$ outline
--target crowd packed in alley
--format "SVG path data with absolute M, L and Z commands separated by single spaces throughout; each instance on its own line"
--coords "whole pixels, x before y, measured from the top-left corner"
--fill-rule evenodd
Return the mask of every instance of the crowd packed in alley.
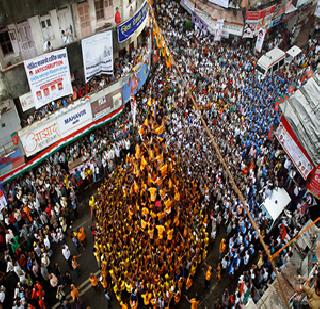
M 169 308 L 190 303 L 193 309 L 199 307 L 215 282 L 218 287 L 224 277 L 231 283 L 212 303 L 217 308 L 242 308 L 250 299 L 256 304 L 269 284 L 275 280 L 275 273 L 269 260 L 259 244 L 258 235 L 247 216 L 244 206 L 232 188 L 209 135 L 204 130 L 203 119 L 219 146 L 221 153 L 245 198 L 250 211 L 271 253 L 275 253 L 293 238 L 308 219 L 308 209 L 318 203 L 306 189 L 305 183 L 273 134 L 280 121 L 280 109 L 274 105 L 279 96 L 287 95 L 291 86 L 298 88 L 305 82 L 306 71 L 316 70 L 317 58 L 315 44 L 312 40 L 303 55 L 310 65 L 302 70 L 296 62 L 261 80 L 256 73 L 257 59 L 246 42 L 216 42 L 213 37 L 197 29 L 185 30 L 184 21 L 189 16 L 175 0 L 156 1 L 154 8 L 155 16 L 173 56 L 173 68 L 168 68 L 159 50 L 155 51 L 154 66 L 147 84 L 135 95 L 136 109 L 135 124 L 128 105 L 116 121 L 98 129 L 49 157 L 40 165 L 5 185 L 8 206 L 0 212 L 0 251 L 1 255 L 0 302 L 4 308 L 48 308 L 46 296 L 53 291 L 62 308 L 71 308 L 68 299 L 81 306 L 79 293 L 73 279 L 81 272 L 76 256 L 83 250 L 88 250 L 84 228 L 74 229 L 73 224 L 78 215 L 78 209 L 83 191 L 93 184 L 100 183 L 97 191 L 91 198 L 89 204 L 95 224 L 93 253 L 101 270 L 101 277 L 91 274 L 89 280 L 93 288 L 102 287 L 108 301 L 113 294 L 123 308 Z M 271 221 L 262 213 L 260 204 L 277 187 L 285 188 L 293 201 L 279 220 L 279 224 L 271 229 Z M 49 262 L 54 254 L 62 255 L 70 271 L 61 272 L 59 264 Z M 290 261 L 291 251 L 290 247 L 282 251 L 276 263 L 279 268 Z M 219 247 L 214 264 L 208 258 L 214 247 Z M 195 286 L 203 287 L 200 272 L 204 270 L 204 288 L 200 293 Z M 75 248 L 69 248 L 66 242 L 69 236 Z M 53 252 L 53 244 L 59 246 L 59 252 Z

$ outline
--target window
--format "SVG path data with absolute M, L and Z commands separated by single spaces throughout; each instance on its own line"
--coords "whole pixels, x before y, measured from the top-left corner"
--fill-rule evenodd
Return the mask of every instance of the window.
M 41 26 L 42 28 L 46 28 L 51 27 L 51 20 L 50 19 L 46 19 L 41 21 Z
M 79 3 L 77 9 L 80 22 L 81 32 L 82 38 L 91 34 L 91 27 L 90 20 L 89 7 L 88 2 L 84 2 L 80 4 Z
M 264 69 L 258 65 L 257 68 L 258 71 L 263 75 L 264 75 L 266 71 L 264 70 L 266 69 Z
M 94 4 L 95 2 L 96 16 L 97 20 L 105 19 L 104 18 L 104 0 L 95 0 Z
M 106 7 L 113 6 L 113 0 L 105 0 L 105 5 Z
M 10 38 L 8 32 L 3 32 L 1 33 L 0 34 L 0 43 L 2 51 L 4 55 L 5 56 L 9 54 L 13 53 L 13 49 Z
M 279 63 L 279 67 L 282 67 L 284 63 L 284 59 L 282 59 Z

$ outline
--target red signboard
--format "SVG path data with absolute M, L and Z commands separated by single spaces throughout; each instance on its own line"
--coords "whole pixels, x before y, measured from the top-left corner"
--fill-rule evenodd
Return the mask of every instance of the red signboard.
M 310 179 L 307 185 L 307 189 L 318 199 L 320 199 L 320 165 L 317 166 L 317 167 L 312 174 L 311 173 Z

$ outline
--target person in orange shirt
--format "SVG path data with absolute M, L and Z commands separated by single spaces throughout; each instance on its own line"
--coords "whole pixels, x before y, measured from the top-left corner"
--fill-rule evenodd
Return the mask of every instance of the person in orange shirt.
M 225 253 L 226 249 L 226 241 L 223 237 L 220 242 L 219 249 L 220 257 Z
M 210 285 L 210 282 L 212 278 L 212 266 L 208 265 L 206 265 L 205 278 L 205 289 L 209 289 Z
M 125 303 L 121 303 L 121 309 L 129 309 L 129 306 Z
M 71 299 L 75 302 L 78 300 L 79 296 L 79 292 L 75 285 L 73 284 L 71 284 L 71 288 L 70 295 Z
M 181 291 L 179 290 L 178 289 L 177 293 L 175 293 L 173 297 L 174 297 L 174 301 L 175 305 L 178 305 L 181 299 Z
M 186 290 L 190 290 L 189 289 L 193 284 L 193 279 L 192 275 L 189 275 L 186 281 Z
M 99 282 L 97 276 L 95 274 L 91 273 L 89 279 L 89 283 L 90 281 L 91 287 L 93 287 L 95 289 L 99 288 L 98 287 Z
M 191 307 L 191 309 L 197 309 L 199 304 L 200 304 L 200 303 L 199 299 L 198 301 L 196 297 L 191 299 L 188 299 L 187 295 L 186 298 L 189 303 L 190 303 Z
M 33 219 L 30 213 L 29 207 L 26 205 L 23 207 L 23 211 L 26 215 L 30 223 L 31 222 L 32 224 L 33 220 Z
M 86 234 L 84 228 L 85 227 L 81 227 L 78 231 L 77 233 L 77 237 L 83 248 L 87 247 L 86 246 Z

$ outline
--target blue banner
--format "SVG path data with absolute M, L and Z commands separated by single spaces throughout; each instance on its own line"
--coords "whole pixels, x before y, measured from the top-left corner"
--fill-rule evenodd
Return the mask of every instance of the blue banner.
M 119 43 L 121 43 L 129 39 L 143 22 L 146 20 L 148 13 L 148 4 L 146 0 L 141 6 L 139 10 L 137 11 L 133 17 L 119 25 L 117 28 L 118 34 L 118 39 Z
M 136 73 L 131 74 L 123 80 L 122 93 L 122 99 L 124 103 L 126 103 L 130 101 L 131 93 L 132 85 L 133 87 L 134 78 L 136 78 L 138 83 L 136 89 L 135 87 L 134 94 L 135 94 L 143 87 L 147 80 L 150 70 L 149 63 L 145 63 L 140 66 Z

